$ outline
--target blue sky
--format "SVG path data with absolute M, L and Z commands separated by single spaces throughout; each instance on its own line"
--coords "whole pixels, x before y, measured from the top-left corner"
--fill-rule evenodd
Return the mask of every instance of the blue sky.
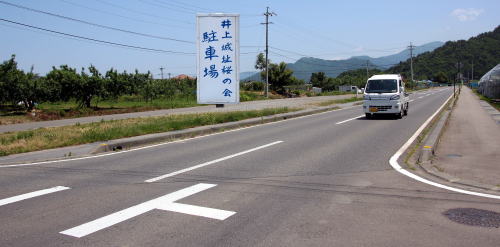
M 62 0 L 26 1 L 1 0 L 27 7 L 94 23 L 147 34 L 195 42 L 195 13 L 223 12 L 240 14 L 241 72 L 254 70 L 253 66 L 257 53 L 264 51 L 265 38 L 263 13 L 267 5 L 277 15 L 270 18 L 274 24 L 270 25 L 270 59 L 274 62 L 292 62 L 304 55 L 326 59 L 341 59 L 359 55 L 367 55 L 375 57 L 393 54 L 402 50 L 411 42 L 418 46 L 429 42 L 467 39 L 480 33 L 493 30 L 500 22 L 500 0 L 468 0 L 372 1 L 350 0 L 346 1 L 256 0 L 250 1 L 208 0 Z M 0 21 L 1 44 L 0 57 L 3 62 L 15 53 L 21 69 L 28 70 L 33 65 L 36 73 L 45 74 L 54 66 L 65 64 L 78 68 L 94 65 L 103 72 L 111 68 L 130 71 L 137 69 L 142 72 L 149 70 L 158 78 L 161 67 L 165 67 L 165 73 L 194 75 L 196 71 L 196 56 L 191 54 L 172 54 L 137 50 L 75 39 Z M 102 40 L 149 48 L 190 53 L 196 53 L 195 44 L 178 42 L 133 35 L 101 28 L 0 4 L 0 18 L 61 32 Z

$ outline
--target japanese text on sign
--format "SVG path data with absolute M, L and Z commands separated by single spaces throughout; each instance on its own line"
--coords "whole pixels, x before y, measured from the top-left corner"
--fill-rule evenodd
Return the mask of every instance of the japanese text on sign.
M 197 93 L 198 103 L 203 104 L 214 104 L 239 103 L 239 15 L 233 14 L 212 14 L 200 15 L 197 16 L 197 27 L 198 37 L 197 41 L 198 49 Z

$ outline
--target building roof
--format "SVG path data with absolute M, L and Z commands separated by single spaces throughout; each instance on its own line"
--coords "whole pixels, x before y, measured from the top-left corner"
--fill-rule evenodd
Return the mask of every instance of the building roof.
M 190 77 L 190 76 L 183 74 L 181 74 L 177 76 L 172 78 L 173 79 L 194 79 L 194 77 Z

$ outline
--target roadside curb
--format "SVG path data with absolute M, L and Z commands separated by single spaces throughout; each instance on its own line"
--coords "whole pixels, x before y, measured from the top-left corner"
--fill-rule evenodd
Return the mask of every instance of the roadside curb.
M 282 120 L 304 116 L 327 111 L 342 109 L 337 106 L 327 106 L 318 108 L 302 110 L 294 112 L 273 115 L 248 119 L 235 122 L 231 122 L 213 125 L 203 126 L 182 130 L 151 134 L 114 140 L 101 144 L 93 150 L 90 154 L 98 154 L 111 151 L 119 151 L 152 144 L 197 136 L 204 135 L 235 129 L 261 124 L 279 121 Z
M 464 186 L 491 191 L 499 192 L 500 188 L 496 186 L 484 184 L 477 182 L 463 179 L 455 177 L 440 170 L 441 169 L 434 164 L 435 153 L 441 137 L 445 129 L 451 115 L 456 99 L 451 99 L 447 107 L 443 109 L 441 113 L 437 115 L 435 124 L 430 127 L 431 129 L 429 133 L 423 138 L 417 159 L 417 165 L 427 174 L 439 179 L 447 181 L 447 182 Z

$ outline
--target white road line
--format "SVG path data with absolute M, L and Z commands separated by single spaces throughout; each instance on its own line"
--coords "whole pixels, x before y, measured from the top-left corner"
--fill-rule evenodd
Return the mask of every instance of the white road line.
M 342 124 L 346 122 L 354 120 L 365 116 L 366 115 L 362 115 L 352 118 L 342 121 L 336 123 L 337 125 Z
M 176 203 L 174 202 L 176 201 L 200 192 L 216 186 L 215 184 L 210 184 L 200 183 L 160 197 L 145 202 L 122 210 L 114 213 L 64 231 L 60 232 L 62 234 L 80 238 L 132 218 L 150 211 L 156 209 L 166 210 L 176 212 L 220 220 L 224 220 L 229 217 L 235 214 L 235 212 L 202 207 L 198 206 Z
M 42 190 L 32 192 L 12 197 L 0 200 L 0 206 L 1 206 L 16 202 L 44 195 L 60 191 L 70 189 L 69 187 L 59 186 L 55 186 L 57 187 L 54 187 Z
M 113 155 L 121 154 L 141 150 L 161 146 L 171 144 L 186 142 L 192 140 L 223 134 L 228 133 L 235 132 L 247 129 L 263 126 L 281 123 L 284 122 L 289 121 L 316 116 L 333 112 L 350 109 L 357 107 L 361 107 L 358 105 L 352 106 L 340 109 L 336 109 L 318 113 L 292 118 L 290 118 L 278 121 L 244 127 L 231 130 L 204 135 L 184 139 L 145 146 L 117 152 L 106 153 L 98 155 L 77 158 L 57 160 L 37 162 L 27 163 L 8 165 L 0 165 L 0 169 L 2 168 L 17 167 L 32 166 L 44 164 L 58 163 L 75 161 L 82 160 L 91 159 Z
M 272 143 L 271 143 L 254 148 L 234 154 L 227 156 L 214 160 L 197 165 L 187 168 L 170 173 L 157 177 L 151 179 L 145 180 L 145 182 L 149 183 L 158 181 L 162 179 L 170 177 L 190 171 L 203 167 L 210 165 L 229 159 L 245 154 L 265 148 L 272 146 L 276 144 L 282 143 L 284 141 L 277 141 Z
M 496 199 L 500 199 L 500 196 L 489 194 L 470 191 L 456 188 L 437 183 L 426 179 L 416 175 L 406 170 L 399 165 L 398 160 L 399 158 L 413 142 L 427 126 L 434 117 L 443 109 L 446 104 L 454 95 L 451 95 L 434 114 L 428 118 L 402 147 L 390 158 L 389 162 L 392 167 L 397 171 L 402 174 L 416 180 L 433 186 L 452 191 L 465 194 L 483 197 Z
M 193 205 L 177 203 L 168 203 L 157 208 L 157 209 L 176 212 L 181 213 L 204 217 L 213 219 L 224 220 L 229 217 L 235 214 L 235 212 L 204 207 L 197 206 Z
M 424 96 L 420 96 L 420 97 L 417 98 L 419 99 L 424 98 Z

